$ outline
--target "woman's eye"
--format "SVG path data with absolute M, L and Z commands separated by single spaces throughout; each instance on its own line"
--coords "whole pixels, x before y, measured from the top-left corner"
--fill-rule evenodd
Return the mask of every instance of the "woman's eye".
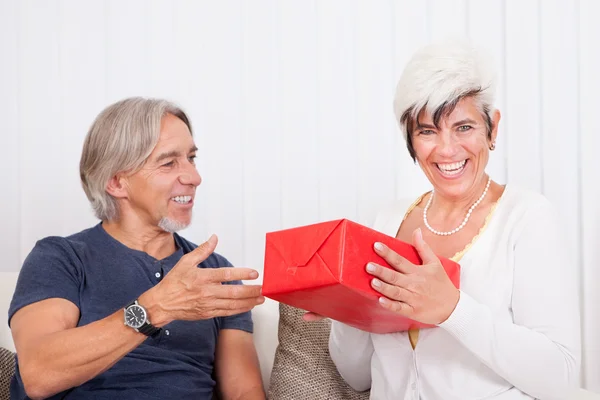
M 188 159 L 191 162 L 189 163 L 195 164 L 196 155 L 191 155 L 193 156 L 189 156 Z
M 464 125 L 462 126 L 461 126 L 457 129 L 461 132 L 465 132 L 468 131 L 472 129 L 472 127 L 468 125 Z
M 171 162 L 168 162 L 162 165 L 164 167 L 170 167 L 174 165 L 174 161 L 169 161 Z

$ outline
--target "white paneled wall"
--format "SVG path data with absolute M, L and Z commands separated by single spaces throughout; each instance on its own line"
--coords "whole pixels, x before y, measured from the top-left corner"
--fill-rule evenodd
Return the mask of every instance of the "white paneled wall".
M 124 97 L 136 95 L 171 98 L 190 113 L 199 150 L 199 169 L 204 181 L 199 191 L 194 224 L 184 234 L 198 243 L 214 232 L 220 236 L 219 251 L 236 264 L 262 269 L 264 232 L 343 216 L 369 225 L 378 207 L 398 196 L 415 196 L 428 189 L 428 183 L 409 158 L 394 120 L 391 104 L 397 78 L 414 49 L 432 40 L 465 34 L 495 56 L 500 85 L 497 104 L 503 114 L 497 148 L 487 169 L 497 182 L 524 185 L 544 193 L 560 208 L 572 261 L 564 271 L 581 275 L 584 318 L 585 386 L 600 391 L 600 169 L 594 166 L 600 143 L 597 127 L 600 85 L 599 2 L 592 0 L 440 0 L 416 1 L 306 0 L 302 1 L 70 0 L 0 0 L 0 116 L 4 166 L 0 170 L 3 194 L 0 198 L 2 271 L 17 271 L 36 240 L 47 235 L 67 235 L 96 223 L 78 181 L 78 163 L 84 136 L 95 115 L 106 105 Z

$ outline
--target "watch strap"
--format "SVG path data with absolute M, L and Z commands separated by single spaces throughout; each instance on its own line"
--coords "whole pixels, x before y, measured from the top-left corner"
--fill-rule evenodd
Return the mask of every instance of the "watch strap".
M 153 337 L 157 336 L 160 332 L 162 328 L 158 328 L 147 322 L 146 321 L 138 330 L 139 332 L 147 336 Z

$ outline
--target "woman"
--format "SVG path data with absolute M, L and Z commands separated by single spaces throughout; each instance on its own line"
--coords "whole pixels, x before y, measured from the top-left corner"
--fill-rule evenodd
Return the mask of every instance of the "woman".
M 489 155 L 495 148 L 500 112 L 494 108 L 494 78 L 487 59 L 477 50 L 465 45 L 430 45 L 416 53 L 405 69 L 397 87 L 394 108 L 410 154 L 431 182 L 433 190 L 415 199 L 400 201 L 379 213 L 374 229 L 415 245 L 424 261 L 422 266 L 415 266 L 378 242 L 373 247 L 393 269 L 370 263 L 365 269 L 373 276 L 372 285 L 381 295 L 381 306 L 417 321 L 435 325 L 432 329 L 388 334 L 369 334 L 333 320 L 329 344 L 331 356 L 343 378 L 357 391 L 371 389 L 371 399 L 564 399 L 579 384 L 580 332 L 576 272 L 566 256 L 556 217 L 551 205 L 542 195 L 510 185 L 499 185 L 485 173 Z M 441 266 L 438 256 L 449 258 L 461 264 L 460 291 L 454 287 Z

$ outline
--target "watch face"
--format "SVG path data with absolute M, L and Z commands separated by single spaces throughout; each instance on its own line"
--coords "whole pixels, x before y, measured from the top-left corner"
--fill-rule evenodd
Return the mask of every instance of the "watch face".
M 145 310 L 141 307 L 137 305 L 133 305 L 126 309 L 125 318 L 127 325 L 137 329 L 143 325 L 146 320 L 146 314 Z

